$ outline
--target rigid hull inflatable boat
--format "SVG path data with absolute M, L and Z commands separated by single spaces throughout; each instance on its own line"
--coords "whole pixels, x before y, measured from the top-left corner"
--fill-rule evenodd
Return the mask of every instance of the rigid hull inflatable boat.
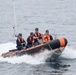
M 33 47 L 21 50 L 14 49 L 9 51 L 10 52 L 5 53 L 4 52 L 1 56 L 5 58 L 6 57 L 20 56 L 27 54 L 29 55 L 33 55 L 38 54 L 45 51 L 46 50 L 52 51 L 52 53 L 50 57 L 51 57 L 51 60 L 55 60 L 56 59 L 60 56 L 64 49 L 67 44 L 67 40 L 64 38 L 58 38 L 60 39 L 56 39 L 46 43 L 44 43 L 34 46 Z

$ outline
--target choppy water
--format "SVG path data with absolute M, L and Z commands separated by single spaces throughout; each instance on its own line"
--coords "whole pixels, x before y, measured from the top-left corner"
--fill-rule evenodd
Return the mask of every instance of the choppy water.
M 63 37 L 67 38 L 68 42 L 68 44 L 61 56 L 58 60 L 57 62 L 45 62 L 45 57 L 47 57 L 49 52 L 47 51 L 43 53 L 38 55 L 32 56 L 25 55 L 20 57 L 6 58 L 0 58 L 0 75 L 75 75 L 76 71 L 76 36 L 75 34 L 76 30 L 76 1 L 74 0 L 15 0 L 16 13 L 17 25 L 17 33 L 21 32 L 22 33 L 24 38 L 26 39 L 30 32 L 35 30 L 33 29 L 36 27 L 38 27 L 39 28 L 41 33 L 44 33 L 46 29 L 49 29 L 50 31 L 50 33 L 54 38 L 56 34 L 57 37 Z M 11 49 L 14 49 L 16 45 L 15 46 L 15 42 L 16 38 L 14 36 L 14 32 L 13 28 L 15 25 L 14 18 L 13 1 L 14 0 L 0 0 L 0 54 L 6 52 Z

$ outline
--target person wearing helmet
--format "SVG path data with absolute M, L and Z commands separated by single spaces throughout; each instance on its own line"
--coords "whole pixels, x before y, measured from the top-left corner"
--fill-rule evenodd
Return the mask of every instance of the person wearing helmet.
M 49 30 L 46 30 L 44 35 L 42 35 L 42 41 L 45 43 L 50 41 L 54 39 L 53 38 L 49 33 Z
M 28 48 L 32 47 L 34 43 L 33 32 L 32 33 L 31 31 L 30 36 L 28 36 L 27 41 L 27 48 Z
M 41 37 L 41 33 L 39 33 L 39 29 L 37 28 L 35 28 L 34 37 L 34 44 L 37 45 L 39 44 L 38 39 L 42 38 Z
M 26 42 L 25 41 L 22 37 L 22 34 L 20 33 L 19 32 L 18 37 L 16 41 L 17 47 L 18 50 L 22 50 L 25 46 Z

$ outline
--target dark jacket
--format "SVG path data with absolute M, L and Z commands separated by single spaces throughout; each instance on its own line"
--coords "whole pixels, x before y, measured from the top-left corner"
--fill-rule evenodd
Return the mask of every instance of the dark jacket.
M 23 38 L 21 39 L 18 38 L 16 41 L 17 46 L 18 50 L 24 49 L 23 48 L 22 42 L 23 43 L 25 43 L 25 40 Z
M 40 38 L 41 36 L 41 34 L 39 33 L 34 33 L 34 37 L 36 37 Z M 38 43 L 38 39 L 34 39 L 34 43 Z
M 53 40 L 53 38 L 50 34 L 50 39 Z
M 34 40 L 32 36 L 29 36 L 27 39 L 27 47 L 31 47 L 33 44 L 33 42 Z

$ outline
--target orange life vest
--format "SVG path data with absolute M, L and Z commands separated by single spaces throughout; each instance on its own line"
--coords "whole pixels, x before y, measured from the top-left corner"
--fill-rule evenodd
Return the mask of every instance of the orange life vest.
M 22 40 L 22 43 L 24 43 L 24 39 L 22 37 L 21 41 L 20 41 L 19 37 L 18 40 L 19 44 Z
M 34 41 L 33 37 L 29 36 L 30 41 L 33 42 Z
M 50 41 L 51 39 L 50 38 L 50 34 L 46 34 L 42 35 L 42 41 L 45 43 Z
M 35 31 L 34 36 L 36 37 L 40 37 L 40 33 L 38 32 L 37 34 Z

